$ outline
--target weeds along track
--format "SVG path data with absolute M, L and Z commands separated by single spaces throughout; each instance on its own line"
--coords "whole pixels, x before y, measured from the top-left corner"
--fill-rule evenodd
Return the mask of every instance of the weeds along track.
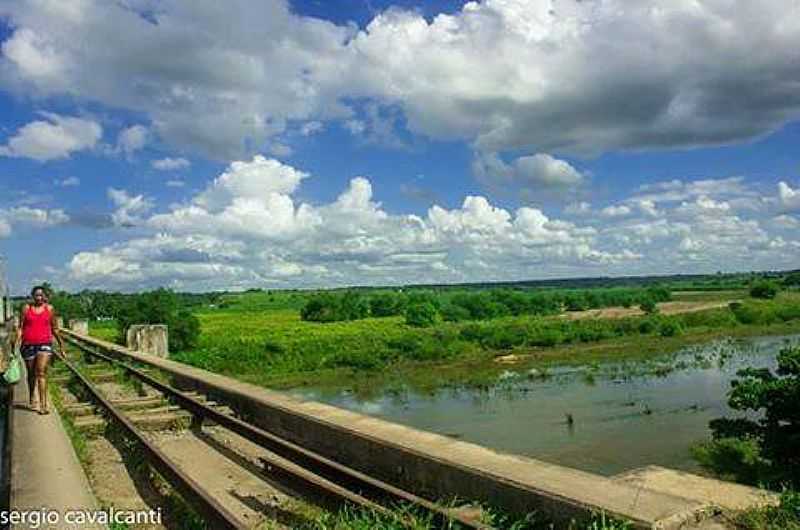
M 253 518 L 237 512 L 237 504 L 223 501 L 203 478 L 192 477 L 194 468 L 206 465 L 205 457 L 197 453 L 191 460 L 179 453 L 169 454 L 153 442 L 152 432 L 187 425 L 193 433 L 207 437 L 206 428 L 212 428 L 263 449 L 257 459 L 260 465 L 256 467 L 267 491 L 286 491 L 329 509 L 337 510 L 344 506 L 362 508 L 388 515 L 399 506 L 430 519 L 433 527 L 487 529 L 491 527 L 462 513 L 398 488 L 327 458 L 240 419 L 229 408 L 207 401 L 201 394 L 179 391 L 154 374 L 107 355 L 97 347 L 71 334 L 66 339 L 82 352 L 85 359 L 92 363 L 80 370 L 73 362 L 65 361 L 71 375 L 61 379 L 71 385 L 75 393 L 89 400 L 67 406 L 65 411 L 81 414 L 74 421 L 75 427 L 87 429 L 104 429 L 107 422 L 117 428 L 128 441 L 136 445 L 147 462 L 211 528 L 253 528 Z M 123 381 L 127 388 L 138 390 L 138 397 L 111 396 L 101 388 L 111 380 Z M 227 440 L 217 441 L 208 445 L 208 451 L 225 454 L 232 463 L 246 467 L 251 474 L 254 466 L 230 456 Z M 112 372 L 96 370 L 97 365 L 116 369 Z M 95 410 L 103 416 L 92 415 Z M 137 405 L 148 407 L 142 411 Z M 415 524 L 409 519 L 408 526 Z

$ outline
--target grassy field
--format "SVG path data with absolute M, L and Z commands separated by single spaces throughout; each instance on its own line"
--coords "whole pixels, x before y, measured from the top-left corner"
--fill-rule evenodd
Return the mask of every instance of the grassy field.
M 399 378 L 412 379 L 422 388 L 451 384 L 482 384 L 507 367 L 496 361 L 497 357 L 511 359 L 521 367 L 542 366 L 557 363 L 594 363 L 606 360 L 644 358 L 717 337 L 800 332 L 800 292 L 785 292 L 773 301 L 752 300 L 742 291 L 676 293 L 671 304 L 704 304 L 743 300 L 736 312 L 726 306 L 672 315 L 643 315 L 634 307 L 617 318 L 599 318 L 589 312 L 582 319 L 528 315 L 462 322 L 441 322 L 430 328 L 410 328 L 400 316 L 325 323 L 301 321 L 299 310 L 303 297 L 296 293 L 250 293 L 225 295 L 219 304 L 196 311 L 202 330 L 197 348 L 172 354 L 174 359 L 254 383 L 279 388 L 311 384 L 320 385 L 343 383 L 358 385 Z M 92 335 L 113 340 L 118 333 L 112 321 L 92 325 Z

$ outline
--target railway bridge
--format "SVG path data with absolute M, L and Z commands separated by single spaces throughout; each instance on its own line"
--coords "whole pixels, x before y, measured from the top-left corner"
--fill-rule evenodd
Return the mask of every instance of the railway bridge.
M 324 404 L 307 401 L 156 356 L 132 350 L 69 330 L 63 331 L 71 346 L 70 360 L 54 368 L 50 383 L 58 390 L 60 403 L 49 416 L 39 416 L 28 409 L 25 381 L 15 386 L 8 401 L 4 451 L 6 487 L 4 497 L 13 514 L 37 512 L 59 521 L 53 528 L 102 528 L 104 520 L 64 521 L 65 513 L 95 514 L 100 508 L 98 488 L 122 488 L 127 480 L 123 467 L 100 487 L 101 476 L 88 480 L 67 432 L 112 432 L 136 446 L 136 459 L 147 462 L 212 528 L 255 528 L 272 516 L 284 527 L 292 526 L 272 501 L 284 495 L 299 496 L 325 506 L 356 505 L 382 511 L 399 502 L 416 506 L 441 527 L 453 521 L 466 528 L 489 528 L 481 517 L 481 506 L 490 506 L 513 517 L 535 512 L 563 528 L 572 520 L 596 512 L 630 521 L 635 528 L 724 528 L 715 516 L 721 511 L 775 502 L 774 497 L 755 489 L 652 466 L 609 478 L 520 456 L 504 454 L 460 440 L 425 432 Z M 33 525 L 30 520 L 13 524 L 12 528 L 48 528 L 47 524 Z M 107 390 L 115 385 L 136 393 L 123 396 Z M 177 426 L 197 435 L 190 439 L 175 434 Z M 435 500 L 455 498 L 461 501 L 440 505 Z

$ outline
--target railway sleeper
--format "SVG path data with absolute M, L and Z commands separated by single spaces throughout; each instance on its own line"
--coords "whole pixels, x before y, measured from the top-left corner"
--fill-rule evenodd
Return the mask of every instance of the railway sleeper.
M 143 415 L 130 415 L 129 418 L 134 425 L 143 431 L 178 430 L 188 427 L 192 419 L 192 413 L 180 410 Z M 100 436 L 106 431 L 107 420 L 103 417 L 95 414 L 91 415 L 78 417 L 73 420 L 73 425 L 83 433 L 88 436 Z

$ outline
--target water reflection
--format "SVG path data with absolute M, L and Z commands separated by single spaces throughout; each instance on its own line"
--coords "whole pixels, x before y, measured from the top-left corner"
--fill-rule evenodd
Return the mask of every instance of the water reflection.
M 432 394 L 420 395 L 407 388 L 395 389 L 376 399 L 362 400 L 348 391 L 330 395 L 314 391 L 298 393 L 301 397 L 317 400 L 507 452 L 520 454 L 589 471 L 610 475 L 641 466 L 652 464 L 695 471 L 696 465 L 687 451 L 691 444 L 709 437 L 708 421 L 731 412 L 726 403 L 726 394 L 737 371 L 747 366 L 774 367 L 777 353 L 789 341 L 797 343 L 800 336 L 759 338 L 745 341 L 722 340 L 686 349 L 676 354 L 645 362 L 612 363 L 580 367 L 558 367 L 545 370 L 503 371 L 493 385 L 482 389 L 448 388 Z

